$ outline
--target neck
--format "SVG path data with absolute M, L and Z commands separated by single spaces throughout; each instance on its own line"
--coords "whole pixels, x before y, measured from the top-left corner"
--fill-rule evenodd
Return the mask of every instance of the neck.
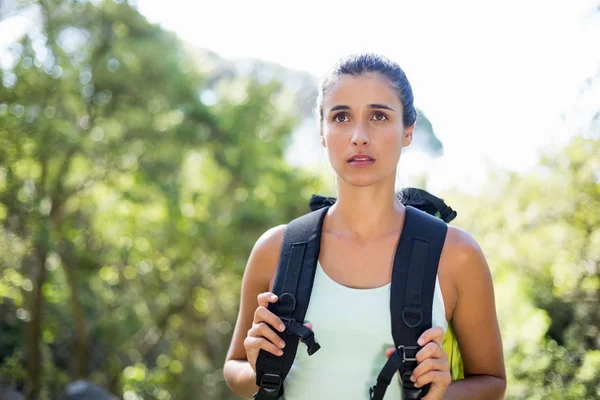
M 349 238 L 364 241 L 375 239 L 387 233 L 399 230 L 401 226 L 404 207 L 398 199 L 394 187 L 394 181 L 390 182 L 383 182 L 379 185 L 373 185 L 366 187 L 357 187 L 344 182 L 338 184 L 338 198 L 334 206 L 332 206 L 328 214 L 329 224 L 329 229 Z

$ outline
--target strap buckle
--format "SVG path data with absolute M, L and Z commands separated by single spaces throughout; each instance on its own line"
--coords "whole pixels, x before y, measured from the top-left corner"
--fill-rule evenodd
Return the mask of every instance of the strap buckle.
M 402 387 L 403 387 L 404 399 L 421 399 L 423 392 L 423 388 L 417 388 L 410 379 L 410 378 L 417 363 L 416 355 L 421 348 L 420 346 L 409 346 L 401 345 L 397 348 L 402 360 L 402 367 L 400 371 Z
M 321 348 L 320 344 L 316 341 L 314 333 L 311 331 L 310 335 L 304 338 L 300 338 L 302 342 L 307 345 L 307 351 L 309 356 L 313 355 L 316 352 Z
M 398 351 L 400 351 L 400 354 L 402 358 L 403 362 L 417 362 L 416 355 L 418 351 L 419 351 L 421 347 L 419 346 L 411 346 L 399 345 L 398 347 Z
M 265 373 L 262 378 L 260 386 L 258 392 L 268 398 L 272 398 L 277 399 L 279 395 L 282 385 L 282 380 L 280 376 L 276 374 L 269 373 Z
M 315 338 L 314 332 L 302 324 L 297 321 L 293 318 L 284 317 L 280 317 L 280 318 L 286 327 L 286 333 L 291 335 L 298 336 L 303 343 L 308 347 L 307 351 L 309 355 L 313 355 L 321 347 Z

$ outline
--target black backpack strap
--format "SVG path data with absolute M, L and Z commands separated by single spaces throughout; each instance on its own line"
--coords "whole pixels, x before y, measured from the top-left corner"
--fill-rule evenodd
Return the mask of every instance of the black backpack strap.
M 416 343 L 421 334 L 432 326 L 432 307 L 438 266 L 448 227 L 445 222 L 411 206 L 407 206 L 404 225 L 395 256 L 392 277 L 390 302 L 392 323 L 392 334 L 397 351 L 388 360 L 377 379 L 377 384 L 370 389 L 371 399 L 381 400 L 395 373 L 400 370 L 405 399 L 418 399 L 427 394 L 430 385 L 420 388 L 416 388 L 410 378 L 417 365 L 416 354 L 422 348 Z
M 405 206 L 412 206 L 431 215 L 441 218 L 444 222 L 449 223 L 457 217 L 457 212 L 447 205 L 444 200 L 422 189 L 414 188 L 405 188 L 398 194 Z
M 256 363 L 257 377 L 256 383 L 260 388 L 254 396 L 254 400 L 264 400 L 277 399 L 283 395 L 283 382 L 292 366 L 297 350 L 299 337 L 307 346 L 309 355 L 313 354 L 321 347 L 315 340 L 313 332 L 303 325 L 304 320 L 309 303 L 320 249 L 321 233 L 322 226 L 328 207 L 325 207 L 296 219 L 289 223 L 285 232 L 276 276 L 273 291 L 278 297 L 278 302 L 269 304 L 268 309 L 278 315 L 287 328 L 284 333 L 274 329 L 286 343 L 282 356 L 277 356 L 268 352 L 261 350 Z
M 441 218 L 444 222 L 449 223 L 457 217 L 457 213 L 440 198 L 422 189 L 414 188 L 406 188 L 397 193 L 398 197 L 405 206 L 411 206 L 434 216 Z M 321 195 L 313 194 L 309 202 L 310 209 L 314 211 L 323 207 L 327 207 L 332 205 L 338 200 L 334 197 L 328 197 Z

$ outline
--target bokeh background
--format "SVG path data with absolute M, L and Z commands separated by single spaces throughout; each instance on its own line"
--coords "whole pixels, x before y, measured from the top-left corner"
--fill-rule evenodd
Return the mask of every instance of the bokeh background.
M 411 2 L 332 2 L 100 0 L 1 0 L 0 13 L 0 399 L 234 399 L 223 380 L 222 367 L 237 313 L 241 277 L 252 245 L 265 230 L 307 212 L 311 193 L 333 194 L 332 172 L 320 147 L 313 111 L 318 78 L 338 57 L 357 51 L 377 51 L 401 63 L 411 81 L 420 113 L 416 142 L 401 156 L 400 173 L 403 186 L 422 187 L 444 198 L 459 214 L 453 223 L 470 231 L 480 243 L 492 267 L 508 372 L 507 399 L 600 399 L 600 5 L 597 1 Z

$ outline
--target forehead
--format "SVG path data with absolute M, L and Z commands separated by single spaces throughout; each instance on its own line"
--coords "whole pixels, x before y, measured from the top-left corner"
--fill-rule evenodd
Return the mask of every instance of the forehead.
M 351 106 L 359 106 L 363 104 L 372 104 L 401 105 L 400 101 L 390 82 L 379 74 L 375 73 L 368 73 L 357 76 L 347 75 L 340 76 L 332 86 L 327 91 L 323 99 L 325 108 L 340 104 Z

